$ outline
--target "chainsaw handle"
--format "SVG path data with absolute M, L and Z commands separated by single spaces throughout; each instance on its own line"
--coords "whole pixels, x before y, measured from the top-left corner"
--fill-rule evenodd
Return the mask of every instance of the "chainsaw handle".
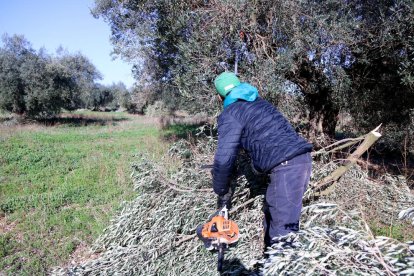
M 221 244 L 218 248 L 218 264 L 217 268 L 218 272 L 221 272 L 223 268 L 224 256 L 224 246 L 222 245 Z

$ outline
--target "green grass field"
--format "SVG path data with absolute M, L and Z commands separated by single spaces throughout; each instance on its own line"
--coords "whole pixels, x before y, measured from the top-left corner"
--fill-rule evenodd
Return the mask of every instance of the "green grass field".
M 69 115 L 56 121 L 12 126 L 0 126 L 0 274 L 38 275 L 45 274 L 50 267 L 67 263 L 80 258 L 87 258 L 88 247 L 103 230 L 122 201 L 131 199 L 134 195 L 130 178 L 130 164 L 134 157 L 134 153 L 149 152 L 156 160 L 167 150 L 167 144 L 160 139 L 160 133 L 154 120 L 143 117 L 129 115 L 124 113 L 103 113 L 83 112 Z

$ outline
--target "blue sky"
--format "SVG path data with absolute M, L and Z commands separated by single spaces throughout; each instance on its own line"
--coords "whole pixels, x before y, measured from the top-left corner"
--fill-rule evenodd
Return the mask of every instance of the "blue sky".
M 94 0 L 0 0 L 0 35 L 7 33 L 11 35 L 15 34 L 24 35 L 27 40 L 31 42 L 32 46 L 37 50 L 43 46 L 49 53 L 54 54 L 56 50 L 60 45 L 72 53 L 79 51 L 90 59 L 104 77 L 101 83 L 106 84 L 121 81 L 125 83 L 130 88 L 134 82 L 130 71 L 132 66 L 118 59 L 113 61 L 110 55 L 112 48 L 109 41 L 110 35 L 110 26 L 100 18 L 96 20 L 90 13 L 90 9 L 94 4 Z

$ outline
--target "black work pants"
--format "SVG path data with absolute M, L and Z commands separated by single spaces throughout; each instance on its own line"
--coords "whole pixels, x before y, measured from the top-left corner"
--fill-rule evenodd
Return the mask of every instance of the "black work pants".
M 270 182 L 266 192 L 264 213 L 265 213 L 264 223 L 265 237 L 265 245 L 270 247 L 273 238 L 285 235 L 291 232 L 295 232 L 299 230 L 299 223 L 302 206 L 302 201 L 303 195 L 309 182 L 312 166 L 312 161 L 310 153 L 305 153 L 280 164 L 272 169 L 270 175 Z

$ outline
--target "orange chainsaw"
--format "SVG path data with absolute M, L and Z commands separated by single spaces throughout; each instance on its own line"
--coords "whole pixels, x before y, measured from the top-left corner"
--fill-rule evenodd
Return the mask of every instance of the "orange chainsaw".
M 205 247 L 209 250 L 213 250 L 218 252 L 218 266 L 217 268 L 219 272 L 222 271 L 222 267 L 224 258 L 224 253 L 231 245 L 235 245 L 239 238 L 239 229 L 237 224 L 233 221 L 228 219 L 228 211 L 225 205 L 220 211 L 211 218 L 209 222 L 199 226 L 197 229 L 197 234 L 200 239 L 204 242 Z

